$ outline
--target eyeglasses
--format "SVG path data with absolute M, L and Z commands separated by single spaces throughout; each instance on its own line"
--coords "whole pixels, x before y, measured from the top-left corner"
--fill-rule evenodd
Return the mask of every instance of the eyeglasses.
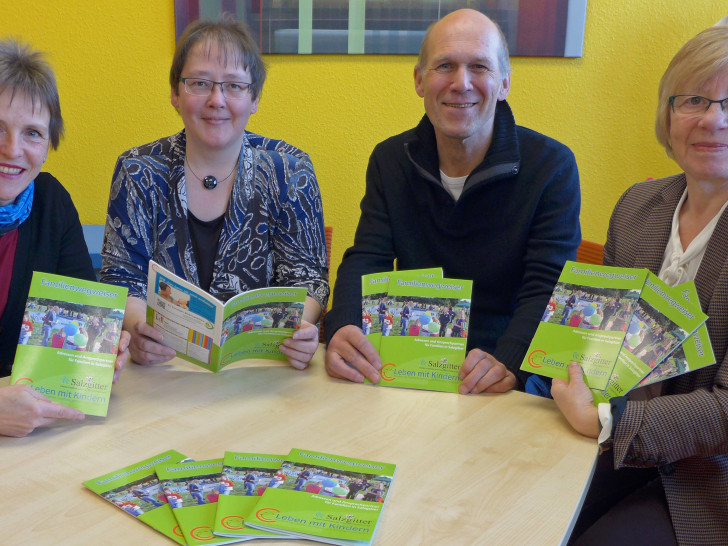
M 219 85 L 223 95 L 226 99 L 238 100 L 244 98 L 245 94 L 252 84 L 244 82 L 221 82 L 200 78 L 181 78 L 185 88 L 186 93 L 195 96 L 209 96 L 212 92 L 215 85 Z
M 728 98 L 717 100 L 713 100 L 702 96 L 694 95 L 675 95 L 668 98 L 674 113 L 685 115 L 701 115 L 707 112 L 710 107 L 713 103 L 718 103 L 723 113 L 726 113 L 726 109 L 728 105 Z

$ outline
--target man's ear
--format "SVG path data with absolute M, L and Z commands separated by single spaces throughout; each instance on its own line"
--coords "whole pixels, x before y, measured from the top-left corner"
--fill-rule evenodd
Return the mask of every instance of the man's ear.
M 508 75 L 502 79 L 501 84 L 501 88 L 498 94 L 498 100 L 505 100 L 509 94 L 511 82 L 510 75 Z
M 424 97 L 424 93 L 423 78 L 420 66 L 416 65 L 414 69 L 414 79 L 416 91 L 418 95 L 423 98 Z

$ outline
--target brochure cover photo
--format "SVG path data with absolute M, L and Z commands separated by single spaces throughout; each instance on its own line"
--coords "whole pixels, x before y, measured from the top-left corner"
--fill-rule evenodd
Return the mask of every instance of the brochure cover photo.
M 221 536 L 238 537 L 248 539 L 278 536 L 274 533 L 248 527 L 245 524 L 259 499 L 267 488 L 277 488 L 285 482 L 287 476 L 279 469 L 286 456 L 261 453 L 241 453 L 227 451 L 224 456 L 222 473 L 219 484 L 219 496 L 214 528 L 214 533 Z
M 647 270 L 642 269 L 620 268 L 567 261 L 544 312 L 543 316 L 521 366 L 522 370 L 553 378 L 568 379 L 568 363 L 576 360 L 582 367 L 586 384 L 593 389 L 605 389 L 625 337 L 626 331 L 647 276 Z
M 154 261 L 150 261 L 147 294 L 147 322 L 163 333 L 162 343 L 175 349 L 180 357 L 213 372 L 217 372 L 232 362 L 250 358 L 285 360 L 285 356 L 279 351 L 279 345 L 300 327 L 307 290 L 301 287 L 272 287 L 253 290 L 240 294 L 223 303 L 203 290 L 173 274 Z
M 470 315 L 472 281 L 467 280 L 440 278 L 428 279 L 409 271 L 391 273 L 387 296 L 391 307 L 398 309 L 400 320 L 397 328 L 382 335 L 379 350 L 383 365 L 379 385 L 451 392 L 457 392 L 460 381 L 458 373 L 465 358 Z
M 181 545 L 186 544 L 181 531 L 173 514 L 167 498 L 161 487 L 154 469 L 155 465 L 166 463 L 178 463 L 186 459 L 184 455 L 174 450 L 169 450 L 147 459 L 84 482 L 83 485 L 109 502 Z
M 155 468 L 163 491 L 167 498 L 187 544 L 193 546 L 204 544 L 228 544 L 236 541 L 229 538 L 219 537 L 213 534 L 219 491 L 219 482 L 222 469 L 222 458 L 171 464 L 158 464 Z
M 10 380 L 10 384 L 27 384 L 50 399 L 93 416 L 106 416 L 108 407 L 118 345 L 121 334 L 127 292 L 125 288 L 34 271 L 22 323 L 18 347 Z
M 442 268 L 429 268 L 427 269 L 409 270 L 394 272 L 395 271 L 362 275 L 362 330 L 375 348 L 379 349 L 382 336 L 398 335 L 402 332 L 407 330 L 411 318 L 410 309 L 401 304 L 397 305 L 393 299 L 388 296 L 389 279 L 391 275 L 402 274 L 412 275 L 421 278 L 437 279 L 442 277 Z
M 358 459 L 294 448 L 280 467 L 286 477 L 284 482 L 277 487 L 268 487 L 260 498 L 248 522 L 249 526 L 277 532 L 295 537 L 342 545 L 371 543 L 385 501 L 388 496 L 395 471 L 395 464 Z

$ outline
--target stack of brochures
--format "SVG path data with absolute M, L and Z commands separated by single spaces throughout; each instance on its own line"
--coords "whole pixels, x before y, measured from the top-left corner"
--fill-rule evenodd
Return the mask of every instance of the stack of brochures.
M 83 483 L 87 488 L 179 544 L 225 544 L 255 539 L 278 538 L 302 538 L 334 544 L 370 544 L 390 489 L 395 471 L 394 464 L 352 458 L 293 448 L 288 455 L 228 452 L 220 459 L 193 461 L 177 451 L 170 450 Z
M 362 276 L 362 330 L 379 352 L 383 365 L 380 385 L 450 392 L 457 392 L 460 381 L 457 374 L 465 358 L 470 315 L 472 280 L 445 279 L 440 268 L 370 274 Z
M 591 388 L 596 404 L 627 393 L 634 389 L 713 364 L 715 359 L 705 323 L 708 317 L 702 312 L 693 281 L 672 288 L 646 269 L 623 268 L 567 262 L 561 274 L 521 367 L 525 371 L 553 378 L 567 379 L 569 362 L 578 362 L 583 369 L 585 382 Z

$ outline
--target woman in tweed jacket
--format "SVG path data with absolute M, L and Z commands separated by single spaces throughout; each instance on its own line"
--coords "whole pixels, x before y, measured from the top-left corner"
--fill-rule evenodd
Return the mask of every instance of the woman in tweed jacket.
M 642 400 L 613 399 L 610 406 L 595 408 L 577 363 L 570 366 L 570 381 L 553 380 L 552 397 L 574 428 L 583 434 L 600 438 L 603 447 L 613 447 L 599 458 L 608 457 L 616 470 L 607 481 L 612 485 L 632 480 L 639 472 L 633 468 L 657 468 L 649 485 L 625 490 L 628 494 L 576 541 L 585 544 L 672 544 L 728 544 L 728 361 L 726 357 L 728 337 L 728 97 L 728 26 L 716 26 L 704 31 L 688 42 L 674 57 L 660 83 L 656 131 L 659 140 L 685 173 L 634 185 L 621 197 L 611 217 L 603 263 L 621 267 L 646 267 L 672 285 L 694 279 L 702 308 L 709 316 L 707 327 L 718 364 L 657 384 L 656 392 L 642 392 Z M 599 464 L 594 484 L 604 482 L 603 470 Z M 606 492 L 589 490 L 591 496 L 605 496 Z

